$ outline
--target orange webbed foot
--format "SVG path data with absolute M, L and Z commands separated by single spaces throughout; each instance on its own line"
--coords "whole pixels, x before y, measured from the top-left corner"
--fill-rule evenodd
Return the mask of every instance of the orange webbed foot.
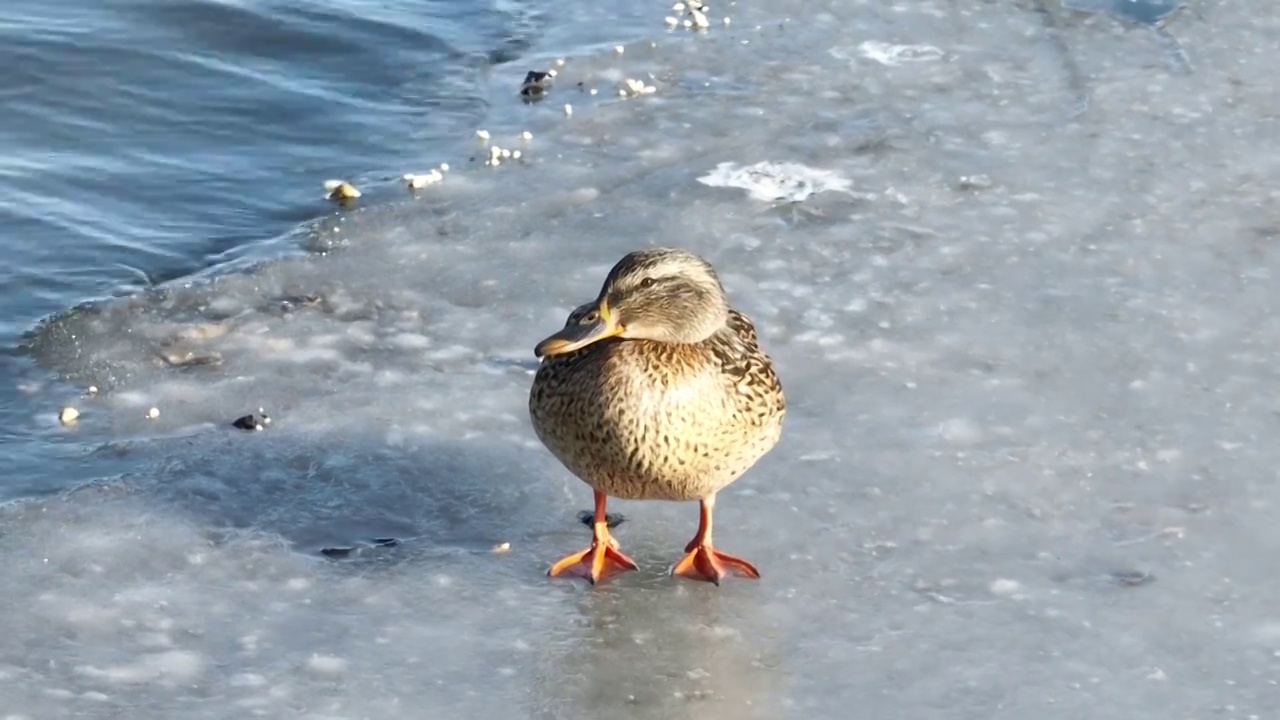
M 631 570 L 637 570 L 638 566 L 633 560 L 619 550 L 617 542 L 608 536 L 603 542 L 595 541 L 585 551 L 568 555 L 552 565 L 547 574 L 552 577 L 560 577 L 569 576 L 584 577 L 594 584 L 608 576 Z
M 600 580 L 611 575 L 639 568 L 635 562 L 620 551 L 620 547 L 609 531 L 608 518 L 606 511 L 606 496 L 598 491 L 594 491 L 595 509 L 592 522 L 593 534 L 593 542 L 587 550 L 569 555 L 556 562 L 546 573 L 551 577 L 574 576 L 586 577 L 593 585 Z
M 691 542 L 687 548 L 687 554 L 671 569 L 673 575 L 709 581 L 718 586 L 723 578 L 732 573 L 746 578 L 760 579 L 759 571 L 748 561 L 726 553 L 721 552 L 708 545 Z
M 671 570 L 672 575 L 682 576 L 709 581 L 719 586 L 720 582 L 729 572 L 746 578 L 760 579 L 759 571 L 750 563 L 743 559 L 716 550 L 712 545 L 713 510 L 715 503 L 715 495 L 713 494 L 700 501 L 700 520 L 697 532 L 692 540 L 685 546 L 686 554 Z

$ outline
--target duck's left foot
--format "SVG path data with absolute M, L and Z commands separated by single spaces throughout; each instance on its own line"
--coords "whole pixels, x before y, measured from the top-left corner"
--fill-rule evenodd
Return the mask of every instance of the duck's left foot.
M 726 575 L 732 573 L 746 578 L 759 579 L 760 575 L 758 571 L 752 564 L 741 558 L 718 551 L 708 544 L 691 544 L 686 555 L 672 568 L 672 574 L 711 582 L 718 586 Z

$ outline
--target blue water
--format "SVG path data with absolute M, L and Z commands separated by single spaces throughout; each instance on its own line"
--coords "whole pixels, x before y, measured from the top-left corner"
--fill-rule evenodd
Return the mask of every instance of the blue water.
M 290 236 L 303 223 L 333 210 L 323 198 L 322 181 L 333 176 L 360 181 L 394 177 L 466 155 L 476 126 L 513 113 L 550 112 L 520 104 L 516 91 L 527 69 L 544 67 L 556 56 L 633 36 L 654 19 L 626 2 L 552 4 L 546 0 L 434 2 L 410 0 L 243 0 L 70 0 L 15 6 L 0 12 L 0 62 L 7 69 L 0 132 L 0 210 L 4 261 L 0 268 L 0 435 L 6 470 L 0 477 L 0 499 L 59 489 L 74 481 L 79 465 L 54 429 L 59 408 L 30 396 L 49 379 L 21 356 L 20 343 L 43 319 L 84 301 L 131 292 L 236 260 L 291 250 Z

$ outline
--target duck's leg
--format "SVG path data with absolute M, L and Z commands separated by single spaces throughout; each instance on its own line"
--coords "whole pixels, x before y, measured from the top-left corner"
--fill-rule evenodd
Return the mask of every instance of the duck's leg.
M 715 503 L 715 495 L 713 494 L 700 502 L 700 524 L 696 535 L 686 546 L 686 554 L 672 569 L 672 574 L 710 581 L 718 586 L 722 578 L 731 570 L 742 576 L 754 579 L 761 577 L 758 570 L 750 563 L 740 558 L 715 550 L 712 544 L 713 511 Z
M 594 494 L 595 508 L 593 528 L 593 540 L 589 548 L 584 551 L 566 556 L 554 564 L 548 571 L 548 576 L 557 577 L 568 575 L 584 576 L 593 584 L 609 575 L 629 570 L 635 570 L 639 567 L 627 556 L 620 551 L 618 543 L 610 534 L 607 523 L 606 504 L 607 496 L 597 490 Z

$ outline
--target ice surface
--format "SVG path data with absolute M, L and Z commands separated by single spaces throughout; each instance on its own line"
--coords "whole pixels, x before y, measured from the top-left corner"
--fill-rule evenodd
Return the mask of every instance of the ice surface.
M 30 717 L 753 718 L 1065 718 L 1268 717 L 1280 703 L 1280 613 L 1272 548 L 1280 544 L 1276 387 L 1280 324 L 1275 311 L 1280 21 L 1261 0 L 1216 6 L 1210 19 L 1184 15 L 1170 28 L 1197 57 L 1196 72 L 1179 76 L 1117 24 L 1076 23 L 1041 5 L 935 2 L 905 4 L 824 2 L 725 5 L 733 24 L 570 60 L 548 101 L 509 127 L 487 124 L 496 143 L 533 131 L 524 159 L 492 168 L 458 159 L 450 176 L 409 202 L 339 212 L 307 228 L 304 253 L 65 313 L 36 334 L 30 352 L 78 386 L 100 386 L 72 430 L 94 482 L 64 496 L 8 505 L 0 522 L 6 628 L 0 635 L 0 710 Z M 595 293 L 607 268 L 628 249 L 677 243 L 709 256 L 778 364 L 790 405 L 780 446 L 719 498 L 717 542 L 761 567 L 763 580 L 712 587 L 665 576 L 696 524 L 693 506 L 614 502 L 629 518 L 617 535 L 643 569 L 595 587 L 544 578 L 547 563 L 587 542 L 576 516 L 590 495 L 536 443 L 525 409 L 534 344 Z M 773 204 L 697 181 L 722 164 L 801 164 L 848 180 L 851 190 Z M 936 61 L 886 65 L 858 51 L 867 42 L 938 47 Z M 239 432 L 229 422 L 262 406 L 274 420 L 265 432 Z M 627 78 L 646 78 L 658 92 L 623 101 L 615 90 Z M 332 547 L 355 548 L 341 560 L 320 554 Z

